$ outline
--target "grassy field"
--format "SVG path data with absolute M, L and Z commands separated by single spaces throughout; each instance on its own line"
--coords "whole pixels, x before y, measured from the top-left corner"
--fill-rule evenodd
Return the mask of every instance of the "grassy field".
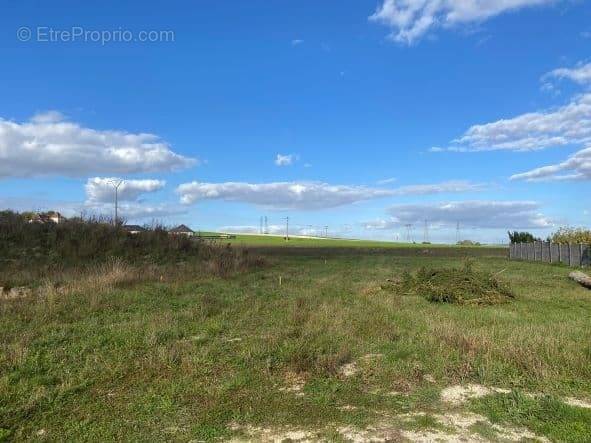
M 460 267 L 471 250 L 439 249 L 437 254 L 418 248 L 404 254 L 403 248 L 384 253 L 330 254 L 325 250 L 310 248 L 303 255 L 276 254 L 267 259 L 267 266 L 222 278 L 190 270 L 149 280 L 132 269 L 104 269 L 113 277 L 81 284 L 64 293 L 49 290 L 39 295 L 0 302 L 0 440 L 91 441 L 246 441 L 294 441 L 306 439 L 332 441 L 456 441 L 458 437 L 470 441 L 590 441 L 591 423 L 591 293 L 567 279 L 568 268 L 536 263 L 508 262 L 502 250 L 482 249 L 472 266 L 494 272 L 514 290 L 515 300 L 492 306 L 438 304 L 381 288 L 390 280 L 421 267 Z
M 420 248 L 428 247 L 431 248 L 449 248 L 451 245 L 439 244 L 431 244 L 427 245 L 419 243 L 411 243 L 387 241 L 363 240 L 336 238 L 304 237 L 291 236 L 288 242 L 284 237 L 275 235 L 258 235 L 236 234 L 231 234 L 234 238 L 228 239 L 221 239 L 220 242 L 229 243 L 236 246 L 247 247 L 284 247 L 288 248 L 303 247 L 336 248 Z M 212 236 L 219 235 L 219 233 L 203 232 L 196 235 Z M 488 247 L 486 246 L 466 246 L 467 248 L 478 247 Z

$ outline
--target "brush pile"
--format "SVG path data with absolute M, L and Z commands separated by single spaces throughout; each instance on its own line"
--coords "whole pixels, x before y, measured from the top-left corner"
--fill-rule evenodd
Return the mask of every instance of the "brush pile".
M 421 296 L 431 302 L 440 303 L 490 305 L 508 302 L 515 297 L 510 287 L 499 279 L 491 272 L 474 269 L 471 263 L 467 262 L 462 268 L 422 268 L 413 274 L 405 272 L 400 279 L 390 280 L 387 285 L 383 285 L 382 289 L 390 291 L 398 295 L 410 295 Z

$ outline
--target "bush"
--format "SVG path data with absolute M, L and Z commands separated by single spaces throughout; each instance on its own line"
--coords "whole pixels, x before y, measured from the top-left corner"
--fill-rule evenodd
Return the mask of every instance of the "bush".
M 244 251 L 218 246 L 199 239 L 180 235 L 170 235 L 164 227 L 158 226 L 136 234 L 127 233 L 120 225 L 114 226 L 105 219 L 93 218 L 73 218 L 57 224 L 51 223 L 29 223 L 26 216 L 10 211 L 2 211 L 0 215 L 0 255 L 6 263 L 16 268 L 27 269 L 37 269 L 44 266 L 65 268 L 76 266 L 106 263 L 114 258 L 121 259 L 130 264 L 157 263 L 155 264 L 174 263 L 192 258 L 203 261 L 216 274 L 223 275 L 257 262 L 257 258 L 252 258 Z
M 591 244 L 591 230 L 583 228 L 579 228 L 561 227 L 558 231 L 554 233 L 550 236 L 549 240 L 555 243 L 560 243 L 564 244 L 571 243 L 582 243 Z
M 462 240 L 457 242 L 457 245 L 462 246 L 479 246 L 482 244 L 480 243 L 475 241 L 469 240 Z

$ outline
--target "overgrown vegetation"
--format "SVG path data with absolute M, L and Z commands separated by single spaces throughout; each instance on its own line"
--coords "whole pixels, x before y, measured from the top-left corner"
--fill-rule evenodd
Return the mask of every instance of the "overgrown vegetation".
M 10 211 L 2 211 L 0 215 L 0 285 L 6 288 L 12 286 L 38 284 L 48 279 L 52 281 L 69 280 L 93 274 L 103 264 L 113 265 L 115 259 L 119 268 L 126 266 L 138 276 L 146 278 L 163 275 L 163 270 L 176 274 L 189 263 L 205 272 L 223 275 L 260 265 L 262 261 L 245 250 L 220 245 L 181 235 L 171 235 L 160 225 L 136 234 L 130 234 L 120 226 L 115 226 L 102 219 L 94 218 L 74 218 L 58 223 L 29 223 L 26 216 Z M 160 272 L 154 267 L 161 267 Z
M 580 243 L 591 244 L 591 230 L 584 228 L 580 228 L 562 227 L 557 231 L 550 236 L 550 241 L 557 243 L 567 244 L 569 243 L 573 244 Z
M 438 255 L 424 252 L 427 248 L 403 248 L 385 253 L 327 254 L 328 249 L 315 248 L 301 256 L 274 256 L 272 266 L 258 267 L 223 278 L 205 269 L 208 262 L 198 258 L 149 264 L 113 258 L 94 264 L 64 269 L 30 295 L 0 302 L 0 441 L 223 441 L 242 436 L 240 428 L 311 430 L 314 438 L 335 441 L 344 440 L 340 427 L 369 428 L 384 420 L 384 411 L 393 418 L 391 437 L 406 426 L 418 432 L 441 427 L 435 420 L 451 411 L 439 398 L 442 388 L 470 383 L 591 400 L 591 332 L 588 326 L 591 306 L 587 292 L 565 278 L 569 270 L 540 263 L 508 262 L 505 258 L 480 256 L 486 248 L 433 249 Z M 479 308 L 427 302 L 423 297 L 393 297 L 378 287 L 389 276 L 409 271 L 414 278 L 421 268 L 463 270 L 465 254 L 479 254 L 473 269 L 487 269 L 495 279 L 501 275 L 519 296 L 512 303 Z M 553 409 L 536 411 L 536 421 L 553 420 Z M 568 430 L 573 416 L 558 415 L 554 422 Z M 467 412 L 468 404 L 453 407 L 452 414 Z M 553 430 L 539 427 L 539 434 L 554 438 Z M 406 425 L 401 417 L 419 413 Z M 22 268 L 19 275 L 23 281 L 31 276 Z M 535 428 L 533 420 L 522 425 Z
M 418 295 L 432 302 L 460 304 L 479 304 L 486 305 L 503 303 L 515 297 L 508 284 L 503 282 L 490 272 L 482 270 L 475 270 L 471 261 L 466 261 L 462 268 L 430 268 L 422 267 L 415 273 L 405 272 L 401 279 L 391 281 L 385 288 L 390 289 L 400 295 Z

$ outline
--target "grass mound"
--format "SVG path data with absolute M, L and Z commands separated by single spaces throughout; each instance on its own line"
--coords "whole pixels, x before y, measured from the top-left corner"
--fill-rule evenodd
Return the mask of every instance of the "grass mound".
M 505 283 L 497 279 L 495 275 L 487 271 L 474 269 L 468 261 L 462 268 L 439 269 L 435 268 L 421 268 L 414 274 L 405 272 L 400 280 L 389 281 L 389 285 L 382 287 L 402 295 L 416 295 L 421 296 L 432 302 L 442 303 L 487 305 L 503 303 L 513 299 L 514 295 L 510 287 Z

